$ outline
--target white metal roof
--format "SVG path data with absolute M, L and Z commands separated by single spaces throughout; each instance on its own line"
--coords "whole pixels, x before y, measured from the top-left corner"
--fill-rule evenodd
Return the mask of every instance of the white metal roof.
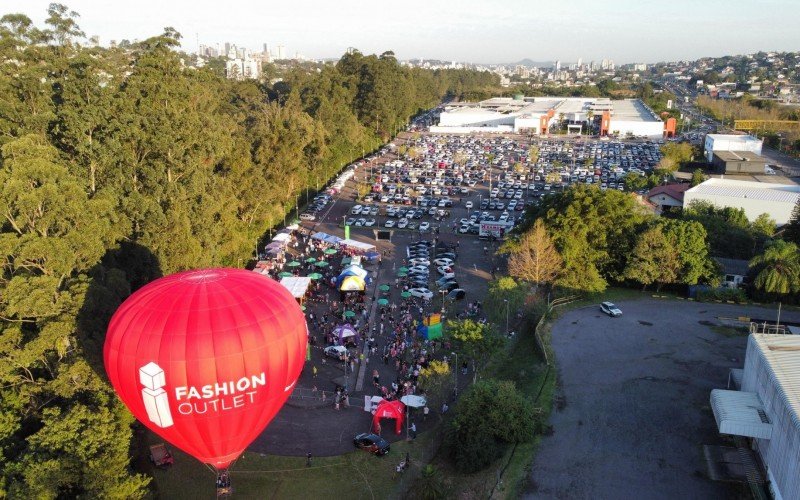
M 751 334 L 752 338 L 759 350 L 767 361 L 780 392 L 786 403 L 787 407 L 791 409 L 795 423 L 800 426 L 800 336 L 775 334 Z
M 757 394 L 753 392 L 749 392 L 715 389 L 711 391 L 710 401 L 715 418 L 720 433 L 724 434 L 753 437 L 753 438 L 770 439 L 772 432 L 772 425 L 767 419 L 764 407 Z
M 794 204 L 800 196 L 800 186 L 795 185 L 773 184 L 725 179 L 712 178 L 688 190 L 687 194 L 696 194 L 734 198 L 746 198 L 758 200 L 788 203 Z

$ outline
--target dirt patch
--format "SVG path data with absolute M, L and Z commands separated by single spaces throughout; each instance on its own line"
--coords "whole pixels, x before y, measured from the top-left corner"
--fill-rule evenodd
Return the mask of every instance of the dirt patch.
M 645 326 L 653 326 L 653 323 L 647 321 L 639 320 L 638 319 L 638 323 Z

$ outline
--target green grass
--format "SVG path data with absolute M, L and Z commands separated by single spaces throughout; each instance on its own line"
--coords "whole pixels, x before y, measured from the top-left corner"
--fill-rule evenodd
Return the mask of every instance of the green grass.
M 730 338 L 747 336 L 749 333 L 749 329 L 745 327 L 737 327 L 721 325 L 714 325 L 709 328 L 716 333 L 724 336 Z
M 430 444 L 434 437 L 432 432 L 420 434 L 414 442 L 400 441 L 392 444 L 391 452 L 383 457 L 376 457 L 361 451 L 355 451 L 336 457 L 313 457 L 312 467 L 306 467 L 306 457 L 284 457 L 247 452 L 231 467 L 231 478 L 235 498 L 252 499 L 297 499 L 334 497 L 351 499 L 399 498 L 401 477 L 396 476 L 395 467 L 409 451 L 413 468 L 405 472 L 404 476 L 416 473 L 424 462 L 430 459 Z M 195 459 L 170 446 L 175 458 L 175 463 L 170 469 L 162 470 L 150 467 L 148 471 L 154 478 L 152 486 L 156 498 L 183 499 L 215 499 L 215 474 Z M 156 436 L 150 436 L 149 442 L 160 442 Z

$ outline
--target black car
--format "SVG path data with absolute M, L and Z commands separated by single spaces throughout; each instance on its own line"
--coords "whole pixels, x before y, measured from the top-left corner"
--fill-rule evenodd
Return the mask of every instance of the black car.
M 383 438 L 374 434 L 363 433 L 356 436 L 353 441 L 355 447 L 373 454 L 377 456 L 382 456 L 386 454 L 390 451 L 390 444 Z
M 465 290 L 460 288 L 456 288 L 456 289 L 451 290 L 447 297 L 450 300 L 462 300 L 465 296 Z

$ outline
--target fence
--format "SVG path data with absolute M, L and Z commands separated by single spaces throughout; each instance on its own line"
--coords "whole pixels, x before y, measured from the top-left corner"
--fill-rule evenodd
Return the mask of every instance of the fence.
M 549 350 L 542 337 L 542 328 L 554 308 L 571 303 L 580 299 L 581 297 L 577 295 L 572 295 L 570 296 L 562 297 L 555 299 L 547 304 L 547 308 L 540 318 L 535 327 L 534 332 L 537 344 L 544 358 L 546 364 L 549 366 L 551 365 Z

